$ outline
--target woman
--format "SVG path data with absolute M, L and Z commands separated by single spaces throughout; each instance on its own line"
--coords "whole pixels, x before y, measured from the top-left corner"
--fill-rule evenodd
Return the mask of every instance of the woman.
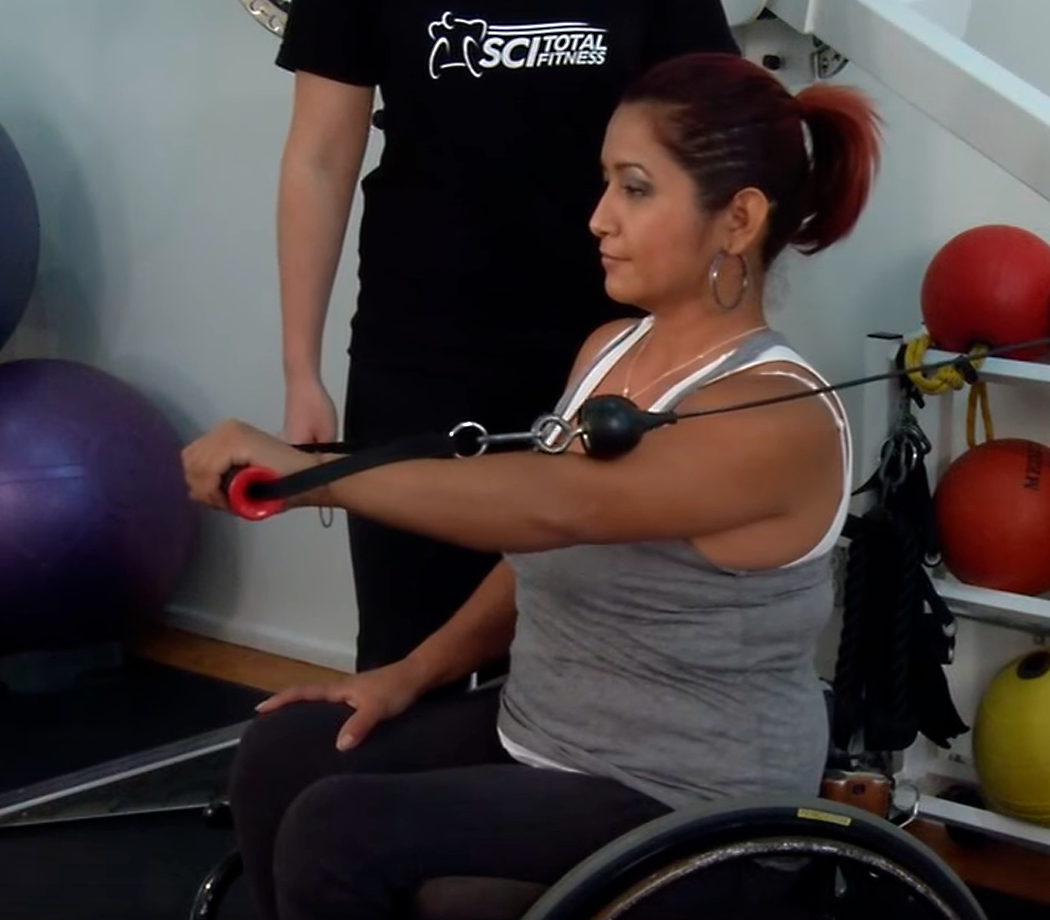
M 615 461 L 524 453 L 457 461 L 413 461 L 361 473 L 304 500 L 506 557 L 453 619 L 403 660 L 332 686 L 289 690 L 268 701 L 241 746 L 231 796 L 246 865 L 267 918 L 388 917 L 423 878 L 446 875 L 486 875 L 549 883 L 610 839 L 653 817 L 693 802 L 751 793 L 817 793 L 826 750 L 826 713 L 811 659 L 832 605 L 830 553 L 846 517 L 851 463 L 848 428 L 841 404 L 827 394 L 678 424 L 649 434 L 634 451 Z M 648 316 L 599 329 L 585 344 L 559 410 L 569 418 L 589 393 L 622 393 L 644 407 L 690 411 L 804 393 L 821 380 L 764 322 L 762 291 L 767 268 L 788 244 L 808 254 L 824 249 L 851 231 L 865 204 L 878 160 L 877 118 L 865 99 L 848 89 L 816 85 L 794 97 L 762 69 L 731 55 L 693 55 L 659 65 L 631 88 L 609 123 L 602 159 L 608 186 L 591 219 L 612 299 L 642 308 Z M 186 450 L 187 475 L 195 498 L 223 508 L 218 477 L 232 464 L 259 464 L 289 473 L 315 462 L 247 426 L 228 422 Z M 512 668 L 505 688 L 412 705 L 423 695 L 509 650 Z
M 293 113 L 281 168 L 278 227 L 286 398 L 284 436 L 294 443 L 332 441 L 336 412 L 320 376 L 322 330 L 352 198 L 365 150 L 376 89 L 382 93 L 383 160 L 364 180 L 358 299 L 354 318 L 345 420 L 347 438 L 357 447 L 380 445 L 398 436 L 445 430 L 466 416 L 499 430 L 519 429 L 550 408 L 585 337 L 598 325 L 625 314 L 603 293 L 600 269 L 591 255 L 585 221 L 601 189 L 596 165 L 606 122 L 627 84 L 652 64 L 689 51 L 736 50 L 720 0 L 475 0 L 457 6 L 431 0 L 294 0 L 277 63 L 296 74 Z M 499 560 L 498 555 L 434 540 L 365 518 L 350 517 L 350 535 L 358 618 L 357 671 L 398 661 L 452 615 Z

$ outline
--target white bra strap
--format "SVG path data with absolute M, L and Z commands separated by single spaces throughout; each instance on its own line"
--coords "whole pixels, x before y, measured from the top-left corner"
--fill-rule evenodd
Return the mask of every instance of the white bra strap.
M 705 377 L 731 357 L 735 353 L 731 351 L 726 353 L 695 371 L 669 389 L 650 406 L 650 411 L 656 412 L 664 410 L 668 406 L 674 403 L 685 393 L 703 379 L 706 386 L 707 382 L 714 382 L 721 378 L 717 376 L 712 377 L 710 381 L 704 380 Z
M 576 387 L 558 405 L 555 413 L 563 418 L 570 419 L 574 417 L 583 403 L 619 360 L 648 332 L 653 320 L 653 316 L 648 316 L 634 326 L 622 332 L 608 344 Z
M 827 405 L 835 420 L 837 427 L 841 430 L 847 428 L 844 407 L 834 393 L 820 393 L 816 395 Z M 816 382 L 811 378 L 806 377 L 801 374 L 785 370 L 763 371 L 759 376 L 772 376 L 783 377 L 795 380 L 812 390 L 816 390 L 825 383 L 818 377 Z
M 800 565 L 812 559 L 824 556 L 834 548 L 849 511 L 851 499 L 850 486 L 852 479 L 853 448 L 852 437 L 845 408 L 838 396 L 834 392 L 817 394 L 832 416 L 839 432 L 840 451 L 843 479 L 843 492 L 835 515 L 831 524 L 820 541 L 802 556 L 782 567 L 788 568 Z M 809 372 L 811 377 L 787 370 L 772 370 L 760 372 L 762 376 L 779 376 L 796 380 L 809 389 L 814 391 L 828 383 L 797 355 L 791 363 Z
M 651 406 L 651 411 L 660 411 L 675 403 L 683 395 L 698 383 L 702 381 L 705 387 L 728 377 L 736 375 L 768 363 L 781 362 L 789 363 L 803 367 L 823 383 L 823 379 L 810 368 L 792 348 L 781 345 L 771 345 L 749 361 L 734 367 L 729 371 L 719 375 L 707 376 L 714 370 L 733 355 L 735 351 L 729 352 L 707 365 L 692 373 L 670 389 Z

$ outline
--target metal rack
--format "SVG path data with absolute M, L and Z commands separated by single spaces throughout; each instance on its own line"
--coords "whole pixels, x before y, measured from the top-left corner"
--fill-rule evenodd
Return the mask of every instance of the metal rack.
M 1050 637 L 1050 596 L 1032 597 L 963 584 L 944 571 L 933 572 L 935 587 L 959 619 L 956 658 L 947 671 L 952 693 L 964 719 L 971 724 L 979 699 L 990 677 L 1011 659 Z M 966 734 L 945 751 L 921 736 L 903 755 L 896 776 L 899 789 L 918 789 L 918 801 L 898 804 L 919 817 L 977 831 L 1007 841 L 1050 852 L 1050 829 L 939 797 L 952 784 L 978 786 L 972 755 L 970 734 Z M 1003 386 L 1027 391 L 1050 386 L 1050 364 L 997 358 L 986 360 L 980 369 L 981 378 L 990 384 L 997 427 L 1010 435 L 1050 441 L 1050 410 L 1043 421 L 1029 412 L 1012 416 L 997 401 Z M 929 397 L 925 408 L 915 412 L 934 446 L 926 464 L 932 487 L 965 445 L 960 418 L 966 392 Z M 857 481 L 862 483 L 875 470 L 881 445 L 898 402 L 899 386 L 895 380 L 866 388 L 857 435 L 858 458 Z M 892 370 L 903 336 L 877 332 L 866 339 L 865 373 L 875 375 Z M 931 349 L 925 359 L 931 362 L 952 359 L 952 354 Z M 1043 391 L 1050 407 L 1050 388 Z

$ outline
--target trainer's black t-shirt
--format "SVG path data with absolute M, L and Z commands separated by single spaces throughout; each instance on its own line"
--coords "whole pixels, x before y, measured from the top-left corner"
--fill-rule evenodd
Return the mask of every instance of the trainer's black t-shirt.
M 360 252 L 360 290 L 353 337 L 353 355 L 436 365 L 460 358 L 473 366 L 520 365 L 525 353 L 567 369 L 584 337 L 597 326 L 624 311 L 606 298 L 596 242 L 588 230 L 588 220 L 601 194 L 600 151 L 607 121 L 627 83 L 655 62 L 690 51 L 738 51 L 719 0 L 294 0 L 277 63 L 286 69 L 307 71 L 350 84 L 379 86 L 382 98 L 385 147 L 379 167 L 365 177 Z

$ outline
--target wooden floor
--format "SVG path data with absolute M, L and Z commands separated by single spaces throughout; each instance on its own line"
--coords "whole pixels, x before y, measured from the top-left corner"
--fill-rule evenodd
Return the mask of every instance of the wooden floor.
M 136 644 L 136 651 L 142 657 L 197 673 L 267 691 L 277 691 L 293 685 L 334 681 L 346 675 L 341 672 L 176 630 L 159 629 L 140 638 Z
M 173 630 L 160 630 L 140 639 L 137 651 L 144 657 L 191 671 L 269 691 L 276 691 L 292 685 L 332 681 L 344 676 L 341 672 Z M 907 829 L 938 853 L 970 885 L 993 889 L 1009 895 L 1050 905 L 1050 858 L 1025 848 L 994 842 L 978 849 L 968 849 L 952 841 L 942 826 L 925 822 L 916 822 Z

